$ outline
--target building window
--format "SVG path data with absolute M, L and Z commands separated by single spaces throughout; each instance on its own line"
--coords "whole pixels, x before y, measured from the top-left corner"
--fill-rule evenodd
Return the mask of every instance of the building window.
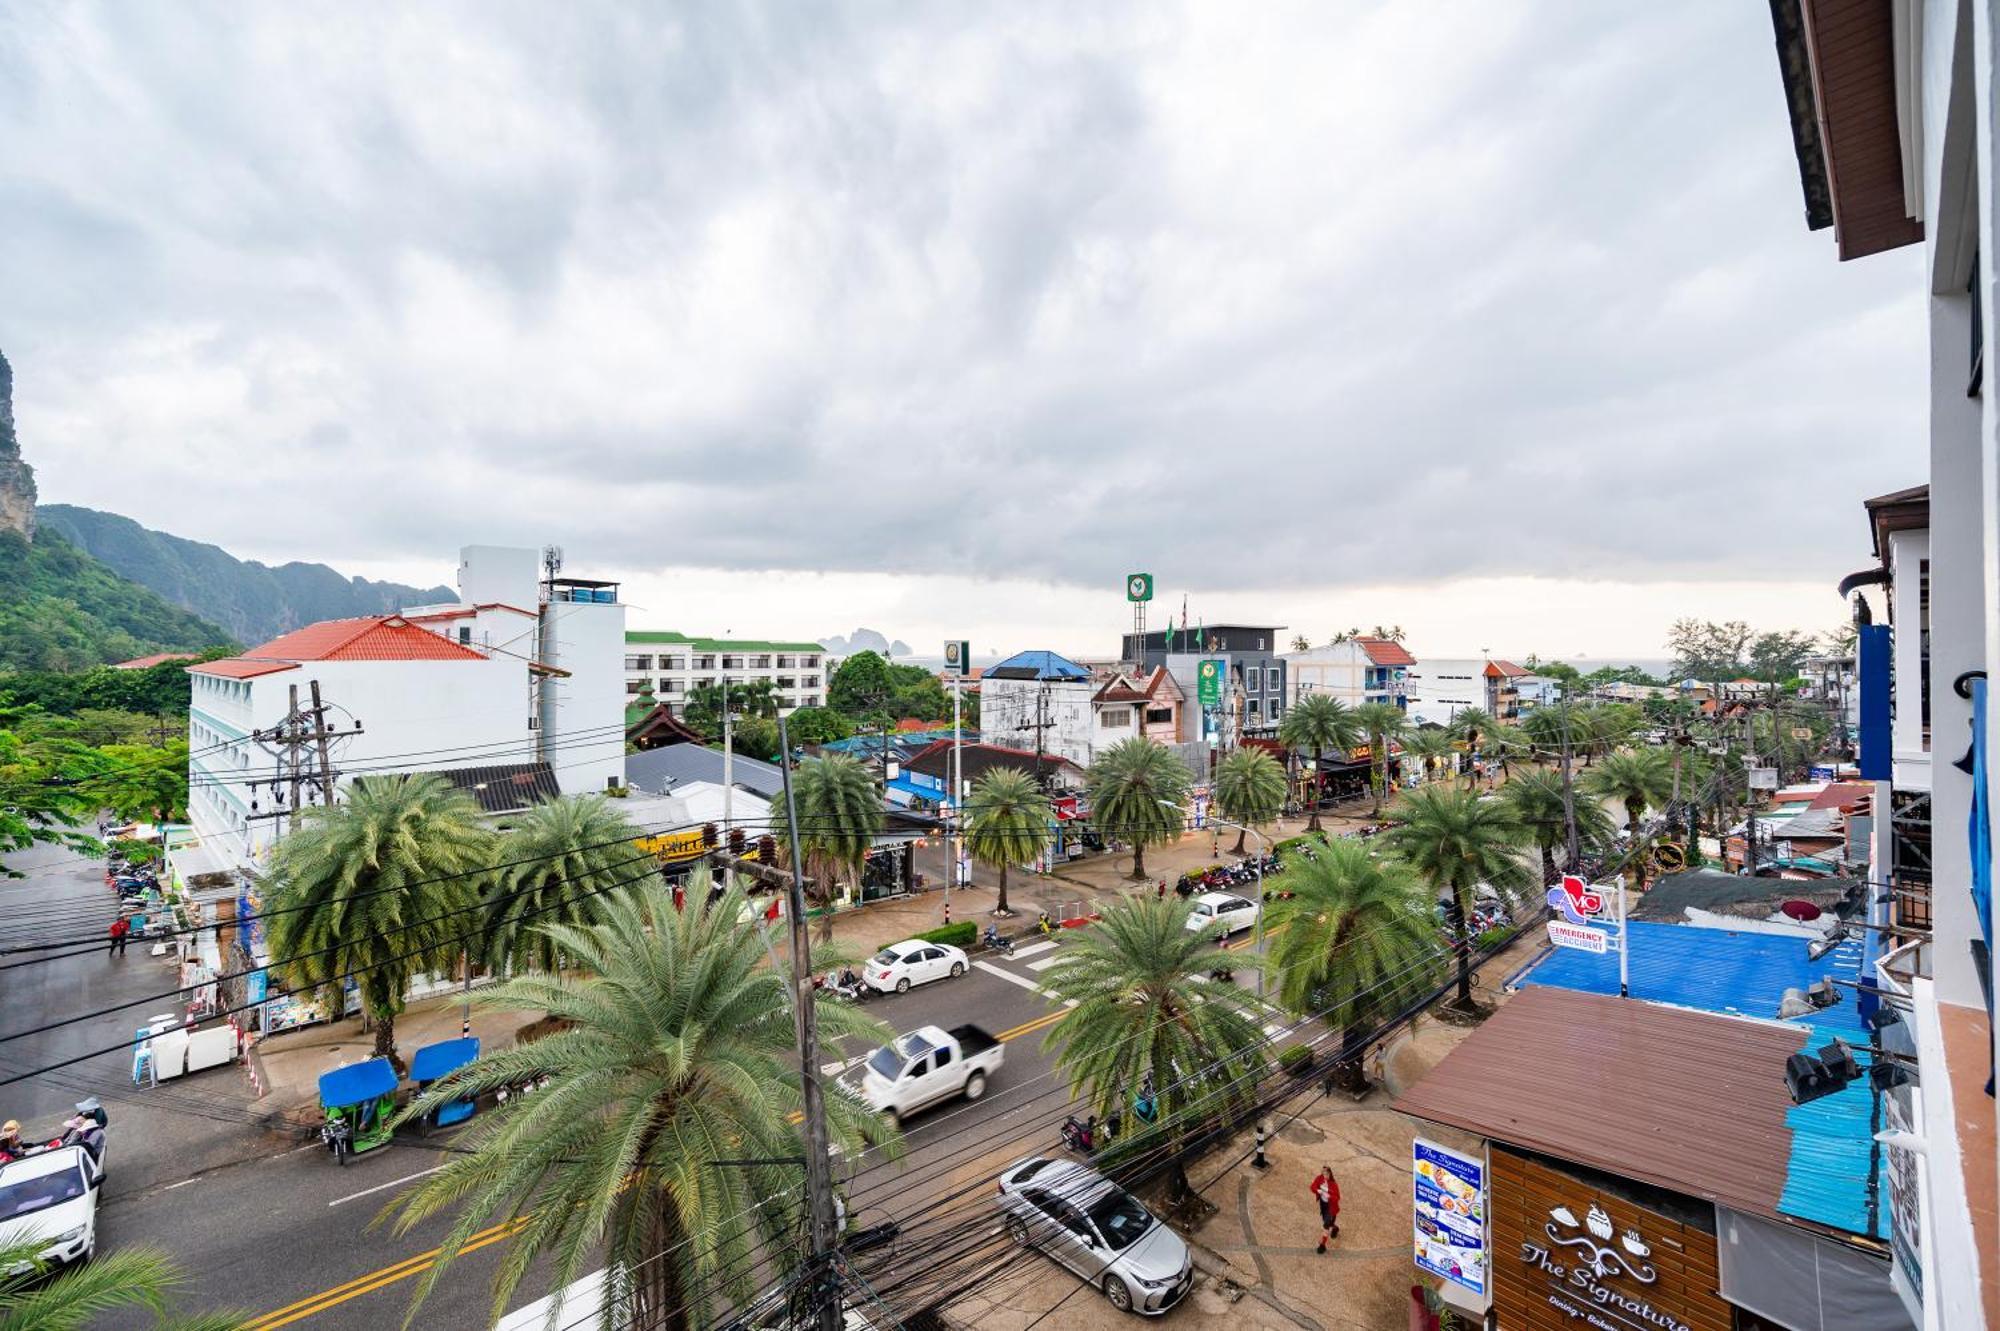
M 778 655 L 776 658 L 776 669 L 790 669 L 794 667 L 794 658 L 789 655 Z
M 458 640 L 459 644 L 469 646 L 471 641 L 471 635 L 472 631 L 470 626 L 460 626 L 458 629 Z
M 1276 721 L 1282 715 L 1283 709 L 1282 703 L 1278 700 L 1274 699 L 1270 704 L 1268 711 L 1269 720 Z
M 1106 708 L 1099 712 L 1099 723 L 1101 728 L 1124 728 L 1129 726 L 1131 721 L 1131 708 Z
M 1247 699 L 1246 706 L 1246 716 L 1260 716 L 1260 704 L 1259 700 L 1255 698 Z
M 693 669 L 698 670 L 711 670 L 715 668 L 715 657 L 711 654 L 700 654 L 693 657 Z
M 816 655 L 807 655 L 800 658 L 799 664 L 802 668 L 811 669 L 817 669 L 820 664 L 820 658 Z
M 724 655 L 721 659 L 721 668 L 725 670 L 742 669 L 744 658 L 739 655 Z
M 662 679 L 660 683 L 659 692 L 668 695 L 678 695 L 681 691 L 680 681 L 671 679 Z
M 790 690 L 796 687 L 796 682 L 793 676 L 776 676 L 774 687 L 779 690 Z
M 627 679 L 626 686 L 628 695 L 637 695 L 643 691 L 648 681 L 642 677 L 637 679 Z
M 818 695 L 807 695 L 802 698 L 801 706 L 815 707 L 820 705 L 820 699 Z
M 768 655 L 758 655 L 753 658 L 751 668 L 769 670 L 772 666 L 772 658 Z
M 629 672 L 642 672 L 650 669 L 652 664 L 652 657 L 648 655 L 627 655 L 625 659 L 625 670 Z
M 660 669 L 667 671 L 683 671 L 687 669 L 687 658 L 682 655 L 671 655 L 659 657 Z
M 1173 711 L 1169 708 L 1148 708 L 1145 715 L 1147 724 L 1170 724 L 1173 720 Z
M 1266 672 L 1267 686 L 1267 691 L 1275 693 L 1281 689 L 1281 668 L 1274 666 L 1268 668 Z
M 820 682 L 820 677 L 816 675 L 811 675 L 803 677 L 803 687 L 810 688 L 815 688 L 819 686 Z

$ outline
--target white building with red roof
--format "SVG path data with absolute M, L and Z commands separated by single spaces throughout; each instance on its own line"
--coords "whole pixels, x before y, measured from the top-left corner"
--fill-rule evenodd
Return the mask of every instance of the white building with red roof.
M 1522 684 L 1534 677 L 1531 671 L 1511 661 L 1483 656 L 1464 658 L 1425 658 L 1410 671 L 1408 708 L 1416 722 L 1450 725 L 1457 713 L 1471 709 L 1483 711 L 1502 721 L 1517 721 L 1522 713 Z
M 1384 637 L 1362 636 L 1346 638 L 1326 646 L 1285 654 L 1292 703 L 1308 692 L 1327 695 L 1351 707 L 1372 701 L 1402 707 L 1408 707 L 1408 678 L 1417 660 L 1400 641 Z

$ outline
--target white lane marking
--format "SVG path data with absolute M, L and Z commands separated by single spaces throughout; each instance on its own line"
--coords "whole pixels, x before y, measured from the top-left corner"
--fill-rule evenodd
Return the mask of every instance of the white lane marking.
M 1062 956 L 1055 956 L 1031 963 L 1027 969 L 1036 972 L 1040 972 L 1064 960 Z
M 323 1149 L 325 1144 L 323 1141 L 312 1141 L 266 1159 L 279 1159 L 308 1150 Z
M 1002 969 L 984 961 L 974 961 L 973 965 L 1004 980 L 1027 989 L 1052 1002 L 1058 1001 L 1058 995 L 1027 978 Z M 1077 1000 L 1067 999 L 1061 1001 L 1066 1008 L 1073 1008 L 1077 1006 Z
M 164 1190 L 174 1190 L 199 1181 L 198 1178 L 190 1178 L 167 1186 Z
M 423 1171 L 399 1178 L 329 1202 L 328 1207 L 335 1207 L 344 1203 L 374 1194 L 435 1173 L 442 1169 L 443 1164 Z
M 819 1070 L 824 1077 L 837 1078 L 843 1075 L 866 1060 L 871 1055 L 867 1054 L 861 1054 L 842 1061 L 823 1064 Z
M 1059 945 L 1053 941 L 1045 940 L 1026 946 L 1017 946 L 1010 955 L 1013 959 L 1019 959 L 1035 955 L 1055 948 Z

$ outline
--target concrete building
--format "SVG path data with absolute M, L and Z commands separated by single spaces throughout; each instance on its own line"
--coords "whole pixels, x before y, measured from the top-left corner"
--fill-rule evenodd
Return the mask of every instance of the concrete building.
M 1129 726 L 1109 740 L 1098 734 L 1098 710 L 1094 700 L 1099 687 L 1086 668 L 1054 652 L 1026 650 L 987 668 L 981 677 L 980 736 L 990 744 L 1056 756 L 1087 769 L 1099 748 L 1135 733 Z
M 824 706 L 830 675 L 840 662 L 815 642 L 746 640 L 693 637 L 672 631 L 628 630 L 624 636 L 624 694 L 621 705 L 647 691 L 678 713 L 696 686 L 718 684 L 725 676 L 732 685 L 760 679 L 770 679 L 782 712 L 787 713 L 799 706 Z
M 1476 707 L 1503 721 L 1518 720 L 1523 711 L 1521 685 L 1533 673 L 1510 661 L 1488 657 L 1466 658 L 1434 658 L 1427 656 L 1408 670 L 1408 708 L 1416 722 L 1449 725 L 1457 712 Z
M 1930 1331 L 2000 1328 L 2000 1155 L 1989 1079 L 1997 1054 L 1991 990 L 1980 976 L 1992 956 L 1994 849 L 1989 811 L 2000 798 L 2000 708 L 1988 704 L 1990 681 L 2000 677 L 2000 564 L 1991 556 L 2000 522 L 2000 403 L 1984 391 L 1984 335 L 2000 316 L 1993 255 L 2000 252 L 2000 148 L 1993 78 L 2000 40 L 1992 5 L 1974 0 L 1774 0 L 1771 14 L 1809 228 L 1831 227 L 1841 261 L 1920 244 L 1930 352 L 1927 397 L 1929 484 L 1867 501 L 1875 564 L 1842 582 L 1843 594 L 1873 583 L 1885 589 L 1888 624 L 1864 622 L 1858 648 L 1861 776 L 1876 783 L 1870 880 L 1889 885 L 1875 896 L 1869 948 L 1893 1018 L 1867 1051 L 1912 1055 L 1916 1073 L 1880 1099 L 1894 1285 L 1919 1325 Z M 1866 1083 L 1839 1094 L 1865 1098 Z
M 1406 709 L 1409 705 L 1409 680 L 1418 660 L 1399 642 L 1387 638 L 1356 637 L 1322 647 L 1284 654 L 1289 699 L 1294 703 L 1306 692 L 1326 694 L 1351 707 L 1370 702 L 1388 703 Z
M 1288 696 L 1285 659 L 1280 653 L 1282 626 L 1206 625 L 1194 631 L 1199 642 L 1189 642 L 1190 633 L 1175 628 L 1123 636 L 1122 660 L 1138 670 L 1166 669 L 1182 692 L 1188 713 L 1180 729 L 1185 742 L 1205 741 L 1227 748 L 1246 735 L 1273 735 L 1285 709 Z M 1202 661 L 1218 661 L 1219 703 L 1201 703 Z

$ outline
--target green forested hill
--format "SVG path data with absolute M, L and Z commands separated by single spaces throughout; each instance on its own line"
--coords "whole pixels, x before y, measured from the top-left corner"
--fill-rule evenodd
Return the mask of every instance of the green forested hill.
M 44 525 L 31 545 L 14 531 L 0 531 L 0 670 L 76 670 L 164 651 L 198 651 L 230 642 L 228 632 L 170 603 L 152 591 L 122 577 L 78 549 L 57 532 Z
M 300 626 L 324 620 L 390 612 L 407 606 L 456 600 L 454 592 L 444 587 L 425 589 L 344 576 L 324 564 L 293 562 L 274 567 L 239 559 L 219 547 L 150 529 L 120 515 L 64 504 L 42 504 L 36 512 L 41 531 L 55 530 L 115 572 L 158 593 L 163 598 L 221 626 L 239 641 L 253 645 Z

